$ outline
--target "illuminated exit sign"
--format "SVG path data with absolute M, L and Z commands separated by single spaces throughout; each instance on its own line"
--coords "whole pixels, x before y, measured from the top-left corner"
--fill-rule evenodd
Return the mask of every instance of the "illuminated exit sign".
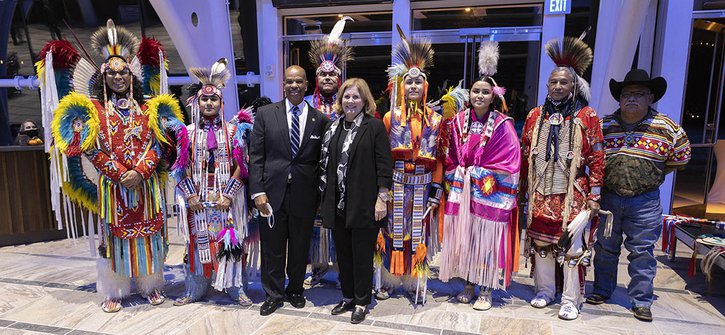
M 544 5 L 545 9 L 545 14 L 551 15 L 552 14 L 570 14 L 571 10 L 571 0 L 546 0 Z

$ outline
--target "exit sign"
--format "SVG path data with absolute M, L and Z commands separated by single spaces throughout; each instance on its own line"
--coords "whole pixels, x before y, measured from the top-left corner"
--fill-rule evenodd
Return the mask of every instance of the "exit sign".
M 545 9 L 544 13 L 548 15 L 555 14 L 570 14 L 571 10 L 571 0 L 546 0 L 544 5 Z

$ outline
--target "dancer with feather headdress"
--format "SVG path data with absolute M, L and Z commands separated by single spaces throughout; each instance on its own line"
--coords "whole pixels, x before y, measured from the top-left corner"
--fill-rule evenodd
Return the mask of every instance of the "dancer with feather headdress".
M 470 303 L 476 291 L 474 285 L 480 285 L 480 293 L 473 307 L 477 310 L 487 310 L 491 308 L 491 292 L 495 289 L 505 289 L 511 281 L 511 275 L 517 268 L 518 231 L 515 218 L 516 206 L 516 196 L 521 158 L 519 141 L 511 118 L 504 114 L 507 109 L 504 95 L 505 89 L 497 84 L 492 76 L 496 73 L 499 55 L 498 42 L 483 42 L 479 50 L 479 65 L 480 79 L 473 83 L 468 98 L 470 105 L 460 110 L 450 124 L 450 135 L 448 157 L 446 164 L 446 179 L 448 191 L 439 278 L 443 281 L 458 277 L 468 280 L 464 290 L 457 295 L 457 300 L 462 303 Z
M 97 291 L 106 297 L 101 308 L 107 313 L 121 310 L 121 299 L 129 295 L 133 278 L 139 290 L 153 306 L 165 302 L 162 292 L 164 286 L 163 267 L 168 247 L 166 223 L 166 204 L 163 192 L 168 166 L 173 174 L 183 169 L 187 140 L 181 112 L 177 100 L 167 94 L 165 54 L 160 44 L 154 40 L 145 38 L 141 41 L 127 30 L 109 21 L 91 36 L 92 46 L 105 60 L 98 69 L 91 58 L 82 58 L 67 41 L 50 41 L 41 52 L 41 60 L 36 65 L 41 81 L 44 121 L 52 130 L 53 146 L 46 148 L 51 154 L 51 184 L 53 208 L 59 220 L 70 222 L 69 227 L 75 224 L 69 200 L 78 204 L 100 217 L 101 244 L 99 248 Z M 95 247 L 94 218 L 89 213 L 88 226 L 92 252 Z M 96 171 L 85 168 L 84 161 L 92 164 Z M 60 188 L 65 199 L 60 201 Z M 64 211 L 59 207 L 65 202 Z M 146 101 L 150 95 L 158 95 Z
M 529 254 L 534 264 L 532 271 L 535 281 L 536 296 L 530 301 L 533 307 L 542 308 L 548 305 L 556 296 L 555 273 L 558 264 L 563 270 L 563 281 L 562 304 L 558 314 L 561 319 L 572 320 L 578 317 L 582 302 L 584 266 L 589 264 L 589 257 L 585 247 L 574 253 L 569 253 L 561 247 L 561 238 L 567 238 L 569 225 L 580 212 L 590 210 L 590 218 L 596 217 L 599 207 L 600 191 L 604 170 L 603 138 L 599 120 L 593 108 L 587 106 L 589 97 L 589 84 L 581 77 L 592 61 L 592 50 L 580 39 L 567 37 L 561 42 L 553 40 L 546 44 L 546 52 L 556 65 L 548 79 L 548 94 L 544 104 L 531 110 L 525 122 L 522 135 L 522 167 L 520 203 L 528 202 L 527 216 L 527 234 L 531 244 Z
M 252 305 L 244 290 L 246 278 L 246 252 L 244 242 L 248 235 L 247 222 L 246 190 L 243 181 L 248 177 L 246 143 L 252 129 L 251 118 L 243 109 L 233 123 L 224 121 L 224 107 L 222 91 L 231 75 L 227 67 L 227 60 L 222 58 L 208 68 L 191 68 L 190 72 L 201 82 L 190 87 L 191 95 L 187 101 L 191 113 L 192 123 L 186 127 L 191 139 L 190 163 L 186 176 L 178 185 L 184 196 L 179 202 L 183 210 L 188 210 L 187 215 L 183 215 L 180 225 L 187 239 L 185 263 L 185 294 L 174 302 L 178 307 L 201 299 L 211 286 L 220 291 L 225 291 L 242 306 Z
M 402 41 L 393 49 L 393 55 L 397 63 L 388 68 L 391 88 L 391 111 L 385 115 L 384 120 L 389 136 L 394 165 L 392 197 L 385 199 L 392 202 L 392 210 L 388 211 L 388 227 L 381 229 L 376 250 L 376 298 L 385 300 L 402 283 L 415 304 L 425 302 L 427 279 L 429 275 L 428 260 L 437 250 L 439 213 L 438 208 L 442 199 L 443 164 L 446 153 L 445 118 L 426 105 L 428 83 L 425 69 L 433 65 L 433 51 L 430 41 L 413 37 L 409 39 L 398 29 Z
M 311 62 L 316 66 L 315 87 L 314 93 L 304 98 L 312 107 L 319 110 L 333 123 L 339 115 L 333 110 L 338 91 L 343 80 L 343 70 L 347 62 L 352 60 L 352 48 L 346 45 L 340 37 L 344 29 L 346 21 L 353 21 L 349 16 L 344 16 L 334 26 L 330 34 L 319 40 L 312 41 L 309 56 Z M 333 238 L 330 230 L 322 226 L 321 218 L 318 214 L 315 220 L 310 244 L 309 259 L 311 266 L 311 275 L 305 279 L 304 284 L 308 288 L 318 284 L 331 265 L 335 263 L 335 250 Z

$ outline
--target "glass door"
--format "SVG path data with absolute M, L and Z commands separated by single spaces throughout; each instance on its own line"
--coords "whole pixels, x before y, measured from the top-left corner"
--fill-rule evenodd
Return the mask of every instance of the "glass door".
M 725 163 L 716 161 L 725 159 L 725 118 L 722 117 L 723 95 L 725 88 L 725 20 L 721 18 L 706 19 L 695 19 L 691 39 L 684 111 L 681 123 L 692 145 L 692 159 L 685 170 L 678 172 L 675 184 L 673 206 L 674 212 L 699 217 L 705 217 L 713 219 L 725 219 L 725 183 L 715 180 L 725 180 Z
M 464 87 L 468 88 L 479 78 L 478 59 L 478 49 L 483 41 L 493 40 L 499 43 L 500 54 L 497 74 L 494 77 L 499 85 L 507 89 L 505 96 L 509 109 L 509 113 L 516 120 L 517 129 L 521 129 L 528 111 L 535 106 L 540 52 L 541 27 L 534 26 L 525 27 L 469 28 L 442 30 L 430 30 L 414 31 L 413 35 L 426 36 L 431 39 L 435 51 L 434 58 L 435 66 L 430 70 L 428 99 L 432 100 L 440 98 L 450 86 L 456 86 L 462 79 Z
M 430 68 L 428 101 L 439 99 L 449 87 L 457 85 L 460 80 L 467 89 L 478 77 L 477 52 L 482 40 L 498 40 L 500 51 L 499 71 L 495 77 L 499 85 L 507 88 L 506 97 L 512 117 L 522 124 L 528 110 L 534 107 L 538 80 L 538 72 L 541 31 L 541 5 L 523 5 L 510 7 L 503 6 L 466 8 L 413 10 L 413 35 L 429 38 L 434 45 L 434 66 Z M 391 36 L 392 18 L 391 12 L 359 13 L 351 15 L 356 21 L 347 23 L 341 38 L 354 48 L 354 59 L 343 70 L 346 78 L 359 77 L 367 81 L 379 105 L 381 116 L 389 110 L 389 101 L 385 92 L 388 82 L 386 70 L 391 61 Z M 310 41 L 323 38 L 323 32 L 329 32 L 340 15 L 325 15 L 321 16 L 289 16 L 284 19 L 284 38 L 285 66 L 296 64 L 306 69 L 308 78 L 313 81 L 314 69 L 308 58 Z M 314 92 L 314 83 L 310 84 L 307 94 Z

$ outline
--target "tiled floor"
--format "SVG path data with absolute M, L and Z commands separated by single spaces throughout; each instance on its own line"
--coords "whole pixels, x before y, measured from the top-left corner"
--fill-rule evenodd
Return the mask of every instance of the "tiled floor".
M 679 247 L 678 259 L 673 263 L 668 262 L 660 251 L 655 251 L 660 261 L 655 282 L 657 299 L 653 307 L 655 321 L 651 323 L 640 322 L 631 316 L 624 286 L 627 279 L 625 254 L 620 263 L 619 286 L 611 303 L 598 306 L 585 305 L 580 319 L 568 322 L 557 319 L 557 304 L 537 311 L 526 303 L 533 295 L 532 281 L 528 276 L 529 268 L 522 266 L 508 292 L 496 291 L 494 308 L 485 312 L 474 311 L 471 306 L 453 302 L 453 297 L 464 285 L 458 281 L 446 284 L 434 279 L 429 284 L 428 302 L 424 307 L 413 308 L 406 296 L 400 294 L 388 300 L 373 303 L 369 316 L 362 325 L 350 325 L 349 315 L 331 316 L 329 312 L 340 297 L 333 281 L 336 274 L 329 271 L 322 285 L 306 291 L 307 305 L 304 309 L 295 309 L 288 305 L 268 318 L 260 316 L 258 310 L 264 294 L 258 282 L 251 283 L 250 296 L 256 303 L 252 308 L 235 305 L 224 293 L 213 293 L 206 301 L 175 308 L 170 300 L 155 308 L 137 295 L 125 302 L 123 311 L 115 314 L 104 314 L 98 306 L 102 298 L 95 293 L 95 264 L 90 255 L 86 238 L 76 239 L 0 248 L 0 334 L 207 334 L 404 334 L 593 334 L 725 334 L 725 280 L 725 271 L 718 271 L 712 295 L 707 295 L 703 277 L 687 278 L 689 249 L 683 245 Z M 167 284 L 166 291 L 171 300 L 183 292 L 183 272 L 180 265 L 183 252 L 181 238 L 172 232 L 172 242 L 166 275 Z M 591 290 L 592 271 L 588 272 L 587 291 Z

